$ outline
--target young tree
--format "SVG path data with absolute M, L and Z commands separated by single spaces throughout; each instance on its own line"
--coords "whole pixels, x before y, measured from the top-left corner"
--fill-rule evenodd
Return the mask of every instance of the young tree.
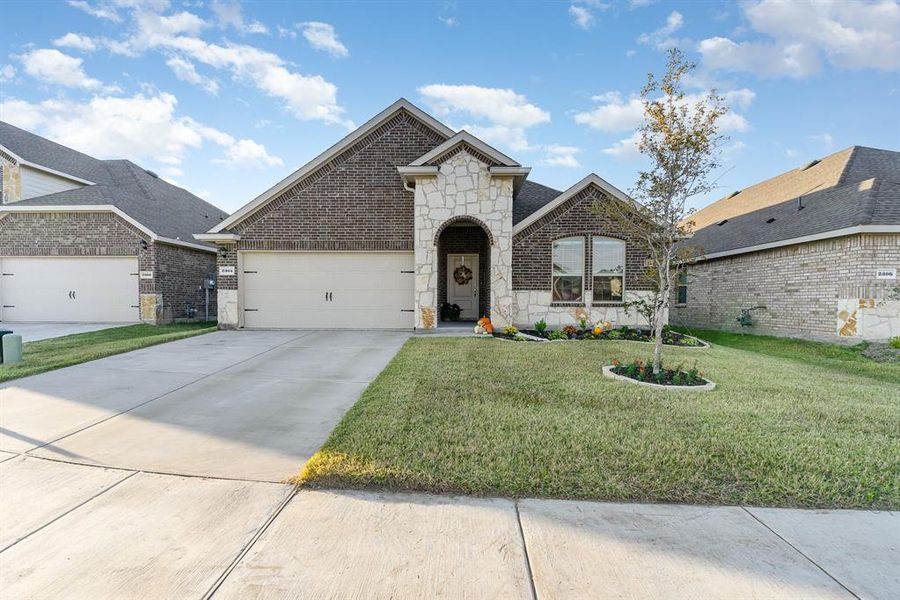
M 663 322 L 668 312 L 672 290 L 680 268 L 695 252 L 684 243 L 693 225 L 689 218 L 693 211 L 687 208 L 687 201 L 694 196 L 711 191 L 715 187 L 709 176 L 719 165 L 719 148 L 726 139 L 718 133 L 719 119 L 729 111 L 723 98 L 712 91 L 700 99 L 691 101 L 684 92 L 684 79 L 696 66 L 686 61 L 682 52 L 674 48 L 669 51 L 665 75 L 660 80 L 651 73 L 640 93 L 644 109 L 644 122 L 638 131 L 638 151 L 650 161 L 647 170 L 641 171 L 630 193 L 635 203 L 607 202 L 597 203 L 594 213 L 613 222 L 625 235 L 641 244 L 649 256 L 648 276 L 651 280 L 655 291 L 653 373 L 659 373 L 661 364 Z

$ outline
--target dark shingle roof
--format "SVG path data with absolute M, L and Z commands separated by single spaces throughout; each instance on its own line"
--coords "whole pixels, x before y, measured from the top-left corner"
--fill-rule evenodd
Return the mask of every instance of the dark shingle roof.
M 98 160 L 7 124 L 0 122 L 0 143 L 22 158 L 36 164 L 92 181 L 97 184 L 19 201 L 15 205 L 49 206 L 62 205 L 112 205 L 160 236 L 197 244 L 192 234 L 206 232 L 227 216 L 225 212 L 185 190 L 161 179 L 128 160 Z
M 517 224 L 559 196 L 562 192 L 544 185 L 526 180 L 523 184 L 513 202 L 513 225 Z
M 721 224 L 713 224 L 697 231 L 688 243 L 706 255 L 818 234 L 860 225 L 900 225 L 900 183 L 885 180 L 871 179 L 811 193 L 791 200 L 745 214 L 729 218 Z

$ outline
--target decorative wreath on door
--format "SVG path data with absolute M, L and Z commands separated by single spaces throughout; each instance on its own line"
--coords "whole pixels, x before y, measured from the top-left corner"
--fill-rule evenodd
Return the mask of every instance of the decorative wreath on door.
M 471 269 L 464 265 L 461 265 L 454 270 L 453 275 L 455 282 L 460 285 L 464 285 L 469 283 L 471 281 L 473 274 Z

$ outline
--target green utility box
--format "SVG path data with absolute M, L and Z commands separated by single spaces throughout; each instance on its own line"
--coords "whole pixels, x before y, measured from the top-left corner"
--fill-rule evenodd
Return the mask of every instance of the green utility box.
M 0 330 L 0 363 L 3 363 L 3 361 L 2 338 L 8 334 L 14 333 L 10 330 Z
M 22 335 L 9 333 L 4 335 L 0 339 L 0 347 L 2 347 L 2 356 L 4 364 L 14 364 L 21 363 L 23 359 L 23 352 Z

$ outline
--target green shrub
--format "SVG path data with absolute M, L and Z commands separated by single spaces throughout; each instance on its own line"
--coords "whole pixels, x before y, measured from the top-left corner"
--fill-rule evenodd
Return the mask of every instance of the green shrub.
M 534 324 L 534 328 L 539 334 L 543 335 L 546 331 L 547 325 L 546 321 L 543 318 Z
M 508 326 L 505 326 L 503 331 L 505 335 L 510 337 L 514 337 L 518 335 L 519 331 L 515 326 L 511 325 L 506 325 Z
M 890 337 L 889 344 L 891 348 L 900 349 L 900 336 L 896 336 L 891 338 Z
M 564 331 L 560 330 L 554 330 L 549 333 L 549 340 L 568 340 L 568 335 Z

